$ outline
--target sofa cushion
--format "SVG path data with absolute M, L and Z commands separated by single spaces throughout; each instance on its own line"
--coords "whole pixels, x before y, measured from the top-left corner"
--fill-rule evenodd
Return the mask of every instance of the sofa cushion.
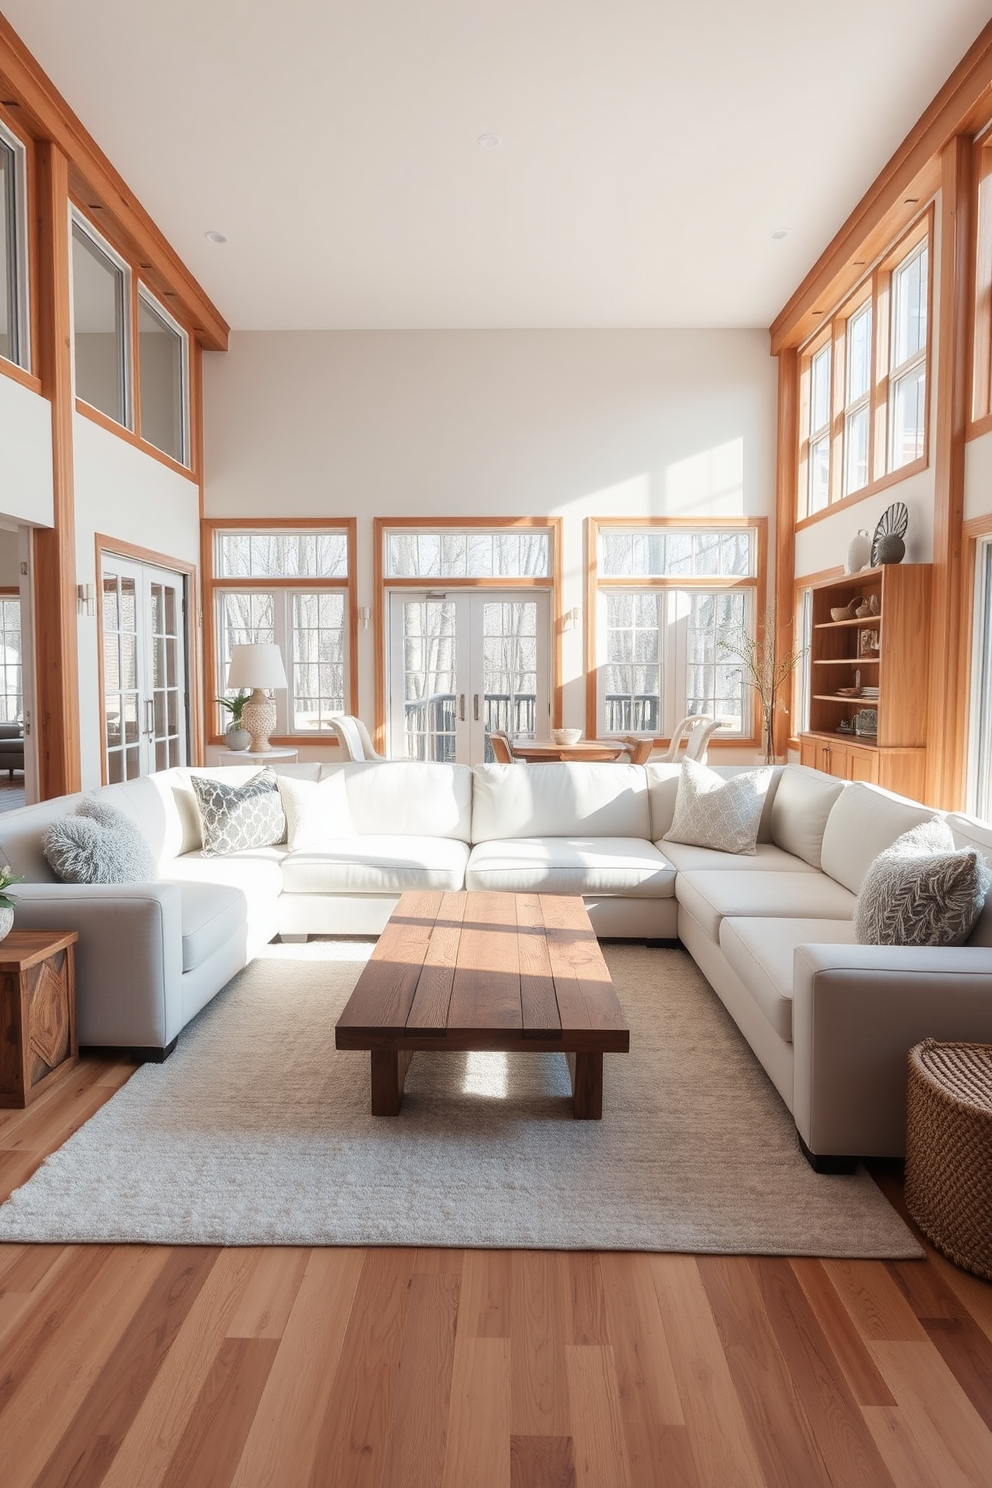
M 286 819 L 286 837 L 289 850 L 293 851 L 310 847 L 330 839 L 338 840 L 354 835 L 344 773 L 338 771 L 319 781 L 293 779 L 289 777 L 278 777 L 278 787 Z
M 818 870 L 821 866 L 822 839 L 828 817 L 835 802 L 847 783 L 827 776 L 818 771 L 790 763 L 781 773 L 771 810 L 771 832 L 773 842 Z
M 204 855 L 201 850 L 175 859 L 167 865 L 167 878 L 172 881 L 225 886 L 238 891 L 247 900 L 250 915 L 268 915 L 279 896 L 283 886 L 282 861 L 286 855 L 284 847 L 271 846 L 248 850 L 240 854 L 224 856 Z
M 718 941 L 720 921 L 726 917 L 808 918 L 853 920 L 856 896 L 824 874 L 811 873 L 702 870 L 677 874 L 676 895 L 679 902 L 713 940 Z
M 577 838 L 582 837 L 639 838 L 650 840 L 650 816 L 645 767 L 612 763 L 544 763 L 537 765 L 485 765 L 474 768 L 472 839 L 475 843 L 512 838 Z
M 200 816 L 202 847 L 203 853 L 220 855 L 277 843 L 285 839 L 286 822 L 275 774 L 264 767 L 252 778 L 240 786 L 211 777 L 191 776 L 191 783 Z
M 859 891 L 869 865 L 904 832 L 932 818 L 931 809 L 872 785 L 856 782 L 847 785 L 840 793 L 830 810 L 823 836 L 821 852 L 821 866 L 824 872 L 855 894 Z
M 682 764 L 672 826 L 664 835 L 663 840 L 722 850 L 729 853 L 754 855 L 758 828 L 765 795 L 771 782 L 771 773 L 767 770 L 755 770 L 727 780 L 694 760 L 686 759 Z
M 282 867 L 284 891 L 290 893 L 396 894 L 411 889 L 459 890 L 463 888 L 469 852 L 467 844 L 455 839 L 441 837 L 390 835 L 367 835 L 326 842 L 315 847 L 288 854 Z
M 244 893 L 230 885 L 201 882 L 180 882 L 182 941 L 182 967 L 184 973 L 194 970 L 230 939 L 238 935 L 245 938 L 248 915 L 248 906 Z
M 719 936 L 721 951 L 777 1034 L 786 1042 L 791 1042 L 794 954 L 796 946 L 808 944 L 851 944 L 854 940 L 853 923 L 845 920 L 794 918 L 725 918 L 720 925 Z
M 358 835 L 392 834 L 401 836 L 446 838 L 468 843 L 472 840 L 472 770 L 467 766 L 447 763 L 394 760 L 373 760 L 326 764 L 321 767 L 321 783 L 337 773 L 344 779 L 353 831 Z
M 900 836 L 893 845 L 881 853 L 867 870 L 859 895 L 855 915 L 855 933 L 860 944 L 931 946 L 964 944 L 984 906 L 992 876 L 981 854 L 973 847 L 956 847 L 950 827 L 938 816 Z
M 116 884 L 150 882 L 158 876 L 153 854 L 134 819 L 97 795 L 80 802 L 76 815 L 62 818 L 48 826 L 43 839 L 43 852 L 60 881 L 80 884 Z
M 596 894 L 670 898 L 674 895 L 675 869 L 651 843 L 635 838 L 595 837 L 545 837 L 483 842 L 473 847 L 466 874 L 467 889 L 587 895 Z
M 679 872 L 709 869 L 724 871 L 780 871 L 812 874 L 816 871 L 812 866 L 771 843 L 756 843 L 755 855 L 737 855 L 718 850 L 664 840 L 656 844 Z

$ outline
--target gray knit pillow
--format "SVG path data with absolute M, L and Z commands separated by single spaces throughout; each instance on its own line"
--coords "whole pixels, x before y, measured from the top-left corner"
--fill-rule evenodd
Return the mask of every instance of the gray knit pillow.
M 266 767 L 241 786 L 233 786 L 213 778 L 197 775 L 190 776 L 200 818 L 202 846 L 205 855 L 222 855 L 284 841 L 286 833 L 286 821 L 275 773 Z
M 755 855 L 757 834 L 764 802 L 772 777 L 770 767 L 725 778 L 690 758 L 682 762 L 672 825 L 662 840 L 710 848 L 741 855 Z
M 152 851 L 134 819 L 97 796 L 81 802 L 76 815 L 60 819 L 47 828 L 42 844 L 44 855 L 58 878 L 66 883 L 100 884 L 147 882 L 157 878 L 157 867 Z
M 992 880 L 992 876 L 980 853 L 970 848 L 957 849 L 950 829 L 942 818 L 936 817 L 904 833 L 869 865 L 857 899 L 854 922 L 857 941 L 863 944 L 939 946 L 964 944 L 980 914 Z

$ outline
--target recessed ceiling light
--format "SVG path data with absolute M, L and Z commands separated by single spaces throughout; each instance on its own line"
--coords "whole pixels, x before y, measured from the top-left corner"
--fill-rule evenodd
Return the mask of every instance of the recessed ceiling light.
M 772 231 L 770 235 L 771 239 L 776 240 L 780 240 L 786 238 L 789 234 L 790 229 L 780 228 Z
M 207 240 L 214 244 L 226 244 L 228 240 L 225 234 L 217 230 L 207 230 L 204 235 Z
M 481 149 L 493 150 L 499 147 L 502 142 L 500 136 L 492 133 L 487 133 L 480 135 L 477 139 L 477 143 Z

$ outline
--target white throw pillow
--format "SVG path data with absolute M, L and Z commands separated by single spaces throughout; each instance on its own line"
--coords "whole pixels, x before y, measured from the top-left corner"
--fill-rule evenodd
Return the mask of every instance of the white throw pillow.
M 756 855 L 756 841 L 764 800 L 773 776 L 772 768 L 764 768 L 725 778 L 692 760 L 686 759 L 682 764 L 672 826 L 662 840 L 710 848 L 741 855 Z
M 328 776 L 319 782 L 284 776 L 278 776 L 278 784 L 287 823 L 287 839 L 290 850 L 304 849 L 331 840 L 355 835 L 346 793 L 346 777 L 343 771 Z
M 947 822 L 936 816 L 901 835 L 891 846 L 880 853 L 868 868 L 858 896 L 854 922 L 857 941 L 862 944 L 944 946 L 964 944 L 982 910 L 992 879 L 992 875 L 981 854 L 972 848 L 957 848 Z

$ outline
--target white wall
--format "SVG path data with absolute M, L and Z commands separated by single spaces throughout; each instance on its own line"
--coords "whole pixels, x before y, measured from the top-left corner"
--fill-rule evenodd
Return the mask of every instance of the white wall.
M 263 332 L 233 334 L 229 353 L 205 355 L 205 513 L 209 516 L 358 516 L 360 605 L 371 602 L 373 516 L 554 515 L 563 517 L 564 609 L 584 602 L 584 518 L 591 515 L 774 515 L 776 372 L 765 331 L 575 331 L 386 332 Z M 584 725 L 581 631 L 564 635 L 565 722 Z M 373 713 L 372 632 L 360 638 L 360 708 L 367 717 Z
M 43 397 L 5 375 L 0 374 L 0 514 L 34 525 L 52 526 L 54 518 L 52 453 L 51 404 Z
M 199 562 L 199 488 L 194 480 L 179 475 L 158 460 L 80 414 L 74 415 L 74 458 L 77 583 L 97 582 L 95 537 L 97 533 L 188 563 Z M 99 691 L 97 618 L 83 615 L 78 620 L 80 722 L 83 788 L 92 788 L 101 782 L 101 716 Z

